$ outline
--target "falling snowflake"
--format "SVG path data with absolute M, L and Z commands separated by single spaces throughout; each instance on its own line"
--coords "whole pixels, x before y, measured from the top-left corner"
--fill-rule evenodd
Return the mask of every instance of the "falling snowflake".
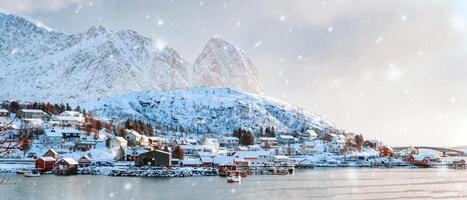
M 156 40 L 155 38 L 155 47 L 160 50 L 162 50 L 166 47 L 166 43 L 164 39 L 157 38 Z
M 147 19 L 151 18 L 151 14 L 148 14 L 144 17 Z
M 283 15 L 280 16 L 280 21 L 285 21 L 285 16 Z
M 237 27 L 241 26 L 241 22 L 237 22 L 236 25 Z
M 376 41 L 377 44 L 381 43 L 383 41 L 383 37 L 379 37 Z
M 157 25 L 160 26 L 164 25 L 164 21 L 161 19 L 160 18 L 157 22 Z
M 199 4 L 201 6 L 205 5 L 204 4 L 204 1 L 200 1 Z
M 262 45 L 262 42 L 261 41 L 257 41 L 254 45 L 256 47 L 258 47 Z
M 401 79 L 403 75 L 402 69 L 401 71 L 394 63 L 390 63 L 388 69 L 386 73 L 387 78 L 392 81 L 397 81 Z
M 130 190 L 132 187 L 131 183 L 125 183 L 124 186 L 125 191 L 126 190 Z
M 94 5 L 93 1 L 90 1 L 88 4 L 89 6 L 93 6 Z
M 328 32 L 333 32 L 333 27 L 332 26 L 328 28 Z
M 406 15 L 402 15 L 401 18 L 402 21 L 406 21 L 407 20 L 407 16 Z
M 75 9 L 75 13 L 79 13 L 81 11 L 82 7 L 83 6 L 78 6 L 76 10 Z

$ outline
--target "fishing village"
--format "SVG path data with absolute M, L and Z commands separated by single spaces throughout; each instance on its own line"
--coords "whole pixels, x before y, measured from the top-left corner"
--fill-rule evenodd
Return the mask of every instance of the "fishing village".
M 266 127 L 259 133 L 253 133 L 247 128 L 240 128 L 231 133 L 195 134 L 177 131 L 157 130 L 150 125 L 137 120 L 127 119 L 119 123 L 98 119 L 78 107 L 73 109 L 68 105 L 44 111 L 45 106 L 25 106 L 11 112 L 16 105 L 4 104 L 7 109 L 0 109 L 0 116 L 2 120 L 0 172 L 23 174 L 27 177 L 39 177 L 46 174 L 69 175 L 143 176 L 152 177 L 223 176 L 229 183 L 240 182 L 242 177 L 261 175 L 291 175 L 297 170 L 324 167 L 388 168 L 399 167 L 427 167 L 448 168 L 466 170 L 464 151 L 445 148 L 423 147 L 390 147 L 375 139 L 364 139 L 361 134 L 333 133 L 315 129 L 310 129 L 297 133 L 276 133 L 273 127 Z

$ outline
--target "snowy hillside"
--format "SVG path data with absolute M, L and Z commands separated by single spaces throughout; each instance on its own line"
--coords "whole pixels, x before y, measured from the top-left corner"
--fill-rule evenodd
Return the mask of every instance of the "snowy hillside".
M 260 127 L 275 127 L 276 132 L 285 132 L 300 131 L 307 128 L 317 128 L 321 130 L 329 130 L 334 129 L 333 125 L 319 116 L 309 113 L 304 110 L 277 100 L 247 93 L 240 92 L 236 90 L 225 88 L 212 88 L 202 87 L 198 88 L 189 88 L 163 92 L 135 92 L 124 94 L 102 99 L 98 101 L 91 101 L 80 105 L 98 116 L 111 119 L 114 118 L 118 119 L 128 117 L 147 120 L 166 128 L 188 130 L 192 132 L 206 133 L 207 132 L 230 132 L 236 128 L 243 127 L 252 128 L 255 132 L 259 131 Z
M 92 27 L 84 33 L 66 34 L 54 31 L 20 17 L 0 13 L 0 95 L 3 100 L 14 100 L 52 102 L 62 101 L 71 102 L 78 102 L 132 91 L 165 90 L 196 86 L 205 86 L 228 87 L 254 93 L 261 93 L 261 88 L 255 66 L 242 50 L 221 39 L 211 39 L 194 64 L 187 63 L 173 48 L 163 46 L 148 38 L 142 36 L 135 31 L 127 30 L 117 32 L 101 27 Z

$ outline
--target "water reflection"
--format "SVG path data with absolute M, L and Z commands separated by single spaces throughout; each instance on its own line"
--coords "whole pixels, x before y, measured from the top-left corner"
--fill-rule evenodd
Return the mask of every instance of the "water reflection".
M 46 175 L 36 179 L 28 179 L 14 174 L 7 177 L 18 184 L 12 185 L 0 185 L 1 199 L 14 200 L 19 198 L 24 199 L 87 199 L 91 200 L 104 199 L 136 199 L 202 199 L 206 200 L 217 199 L 328 199 L 364 199 L 435 198 L 467 198 L 465 187 L 467 183 L 467 171 L 446 169 L 352 169 L 332 168 L 330 169 L 318 169 L 298 171 L 295 175 L 285 176 L 250 176 L 243 179 L 241 184 L 227 184 L 225 178 L 217 177 L 158 178 L 140 177 L 73 176 L 65 177 Z

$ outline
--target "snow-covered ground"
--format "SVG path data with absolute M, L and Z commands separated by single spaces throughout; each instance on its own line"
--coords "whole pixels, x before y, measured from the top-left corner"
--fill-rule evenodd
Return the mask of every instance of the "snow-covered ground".
M 146 120 L 164 127 L 169 128 L 174 130 L 178 129 L 193 133 L 223 133 L 225 132 L 232 133 L 235 128 L 251 128 L 256 134 L 261 128 L 274 127 L 277 133 L 286 133 L 299 132 L 307 129 L 316 128 L 322 130 L 332 130 L 336 129 L 334 125 L 318 115 L 306 111 L 300 108 L 280 101 L 275 99 L 238 91 L 233 89 L 223 88 L 199 87 L 201 88 L 190 88 L 159 92 L 153 91 L 149 92 L 132 92 L 101 99 L 97 101 L 90 101 L 79 104 L 97 116 L 109 119 L 117 119 L 134 118 Z

